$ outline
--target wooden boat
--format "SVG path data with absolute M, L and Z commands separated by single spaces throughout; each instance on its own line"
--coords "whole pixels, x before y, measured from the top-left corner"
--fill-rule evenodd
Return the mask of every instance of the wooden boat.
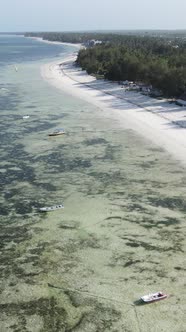
M 62 129 L 57 129 L 53 132 L 48 135 L 50 136 L 56 136 L 60 135 L 65 134 L 65 133 L 64 129 L 60 128 Z
M 39 208 L 39 211 L 42 212 L 47 212 L 54 211 L 58 209 L 62 209 L 65 207 L 62 205 L 54 205 L 56 206 L 47 207 L 43 207 Z
M 160 292 L 153 293 L 146 295 L 142 296 L 141 299 L 142 301 L 146 303 L 150 303 L 161 300 L 167 298 L 167 294 L 164 294 L 164 293 L 160 291 Z

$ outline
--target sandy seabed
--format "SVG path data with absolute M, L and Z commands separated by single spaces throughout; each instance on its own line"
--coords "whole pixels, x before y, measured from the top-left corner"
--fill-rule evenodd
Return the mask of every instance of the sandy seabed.
M 186 163 L 186 109 L 170 103 L 165 100 L 153 99 L 136 92 L 126 91 L 118 84 L 102 80 L 97 80 L 74 65 L 76 53 L 61 61 L 42 66 L 42 77 L 54 86 L 97 107 L 100 118 L 104 119 L 102 124 L 98 124 L 98 129 L 105 123 L 105 138 L 110 134 L 113 146 L 112 153 L 118 155 L 118 159 L 112 156 L 113 160 L 108 168 L 106 161 L 104 170 L 100 164 L 98 141 L 94 137 L 89 140 L 96 145 L 94 152 L 96 157 L 94 167 L 91 174 L 96 174 L 96 178 L 100 177 L 100 183 L 107 183 L 104 188 L 100 187 L 94 192 L 93 186 L 87 195 L 79 195 L 66 204 L 74 205 L 73 212 L 78 211 L 80 221 L 78 225 L 61 225 L 61 229 L 67 227 L 69 233 L 66 241 L 75 248 L 77 244 L 76 258 L 79 264 L 73 266 L 74 260 L 70 258 L 70 252 L 66 257 L 68 270 L 62 270 L 63 274 L 68 280 L 68 284 L 71 289 L 71 300 L 77 305 L 86 306 L 83 319 L 74 331 L 152 331 L 175 331 L 179 332 L 184 331 L 185 319 L 183 314 L 185 306 L 182 291 L 184 284 L 183 254 L 185 246 L 185 241 L 183 237 L 185 212 L 185 197 L 184 190 L 185 172 L 184 167 Z M 138 300 L 139 296 L 161 288 L 169 294 L 169 299 L 149 306 L 143 306 Z M 95 304 L 94 300 L 103 303 L 94 310 L 99 323 L 95 323 L 95 317 L 91 309 Z M 75 187 L 84 182 L 85 187 L 88 182 L 84 174 L 76 183 Z M 83 148 L 82 155 L 86 159 L 90 151 Z M 80 231 L 75 235 L 69 228 L 79 227 Z M 117 148 L 122 139 L 123 145 L 120 152 Z M 143 152 L 143 145 L 148 149 L 149 153 Z M 112 137 L 112 130 L 119 133 Z M 99 143 L 105 144 L 103 138 L 103 142 L 99 136 Z M 78 200 L 80 205 L 75 209 Z M 82 250 L 78 250 L 80 242 Z M 77 219 L 74 213 L 73 220 Z M 111 153 L 108 148 L 107 154 Z
M 5 83 L 0 93 L 4 98 L 5 110 L 1 110 L 2 122 L 2 132 L 0 170 L 2 194 L 0 198 L 1 210 L 0 279 L 0 332 L 20 331 L 39 332 L 124 332 L 145 331 L 180 332 L 185 331 L 185 259 L 186 241 L 185 226 L 186 194 L 185 190 L 186 178 L 185 169 L 177 160 L 179 156 L 167 153 L 161 140 L 166 136 L 168 148 L 172 147 L 166 134 L 171 127 L 179 133 L 184 133 L 184 109 L 159 100 L 151 99 L 133 92 L 126 92 L 117 84 L 95 80 L 65 60 L 61 68 L 57 63 L 42 67 L 42 75 L 52 84 L 69 93 L 67 94 L 54 88 L 38 77 L 38 65 L 28 64 L 17 73 L 10 68 L 2 78 Z M 139 300 L 140 296 L 159 290 L 168 293 L 168 299 L 149 305 L 142 305 Z M 63 202 L 65 209 L 44 214 L 38 213 L 38 207 L 55 205 Z M 47 136 L 56 126 L 65 128 L 66 135 L 51 138 Z M 161 123 L 162 134 L 161 139 L 154 129 L 159 126 L 159 120 L 164 120 L 166 124 Z M 17 84 L 20 85 L 20 99 L 14 94 Z M 29 119 L 22 119 L 25 114 L 30 114 Z M 72 94 L 79 98 L 68 98 Z

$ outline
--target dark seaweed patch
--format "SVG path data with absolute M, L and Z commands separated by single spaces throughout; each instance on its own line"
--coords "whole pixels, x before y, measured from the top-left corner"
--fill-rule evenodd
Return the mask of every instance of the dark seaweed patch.
M 48 248 L 49 244 L 48 242 L 39 242 L 36 247 L 32 248 L 29 249 L 29 253 L 32 255 L 36 255 L 40 256 L 43 252 L 44 250 Z
M 153 245 L 149 243 L 141 241 L 131 240 L 128 242 L 126 242 L 126 245 L 134 248 L 141 247 L 148 251 L 158 251 L 160 252 L 172 250 L 172 248 L 167 248 Z
M 152 166 L 156 165 L 156 161 L 152 160 L 154 161 L 147 161 L 137 165 L 141 166 L 143 169 L 148 169 L 154 167 Z
M 27 241 L 31 239 L 31 234 L 29 231 L 28 226 L 11 226 L 4 224 L 6 225 L 1 224 L 0 246 L 1 253 L 0 258 L 0 263 L 1 267 L 0 272 L 0 276 L 5 279 L 11 276 L 23 277 L 24 273 L 24 271 L 21 266 L 20 268 L 20 262 L 16 260 L 21 256 L 20 252 L 16 250 L 16 245 L 25 241 Z
M 10 190 L 12 191 L 2 191 L 5 199 L 7 199 L 7 200 L 11 198 L 15 195 L 17 195 L 17 190 L 15 189 Z
M 186 271 L 186 268 L 175 266 L 177 267 L 174 267 L 175 270 L 180 271 Z
M 142 218 L 140 215 L 138 219 L 128 219 L 128 221 L 136 223 L 143 227 L 148 229 L 149 228 L 159 228 L 164 225 L 166 226 L 170 226 L 179 224 L 180 222 L 179 220 L 175 218 L 167 217 L 165 219 L 161 220 L 156 220 L 153 216 L 151 217 L 147 216 L 143 216 Z M 133 211 L 132 209 L 131 211 Z
M 163 220 L 156 222 L 156 225 L 162 225 L 160 224 L 167 226 L 175 225 L 180 223 L 180 221 L 178 219 L 169 217 L 165 217 L 167 218 L 164 220 Z
M 159 152 L 162 153 L 160 152 L 164 153 L 164 150 L 161 148 L 158 147 L 154 148 L 150 148 L 149 150 L 153 152 Z
M 149 195 L 148 200 L 153 206 L 159 206 L 171 209 L 177 209 L 181 211 L 185 211 L 186 209 L 186 202 L 184 198 L 180 197 L 167 197 L 163 198 L 155 197 L 150 197 Z
M 94 177 L 97 182 L 99 180 L 103 186 L 105 187 L 114 183 L 115 183 L 115 186 L 121 183 L 122 181 L 123 185 L 128 182 L 128 180 L 124 178 L 120 171 L 112 171 L 105 173 L 107 172 L 98 172 L 92 171 L 88 173 L 89 176 Z M 122 193 L 119 193 L 119 195 L 123 195 L 123 191 Z M 106 188 L 103 188 L 103 189 L 104 190 Z M 108 194 L 109 196 L 109 193 Z
M 57 171 L 68 172 L 77 169 L 84 168 L 88 168 L 92 166 L 91 160 L 89 159 L 82 159 L 78 157 L 77 157 L 73 159 L 64 158 L 64 157 L 61 151 L 57 151 L 45 156 L 40 156 L 39 159 L 47 163 L 49 167 L 50 166 L 51 166 L 55 173 L 57 169 Z
M 26 107 L 26 108 L 31 109 L 37 108 L 37 106 L 33 105 L 29 105 L 27 106 Z
M 111 263 L 109 263 L 109 266 L 113 267 L 117 265 L 122 266 L 125 268 L 126 267 L 128 267 L 132 265 L 136 265 L 135 264 L 143 262 L 144 261 L 142 261 L 138 259 L 134 259 L 132 258 L 133 254 L 126 255 L 128 254 L 124 253 L 126 254 L 120 254 L 116 253 L 115 255 L 114 253 L 111 259 Z
M 70 222 L 66 223 L 61 223 L 59 227 L 59 228 L 64 229 L 71 229 L 69 230 L 73 229 L 77 229 L 78 225 L 77 226 L 77 222 Z
M 64 253 L 71 254 L 69 253 L 73 253 L 80 249 L 87 248 L 92 248 L 96 249 L 101 247 L 99 239 L 93 234 L 88 234 L 83 238 L 77 238 L 76 241 L 74 241 L 70 239 L 68 242 L 68 243 L 58 245 L 57 243 L 55 246 L 56 248 Z M 76 262 L 72 264 L 77 264 L 77 262 Z M 67 263 L 69 266 L 69 261 Z
M 88 248 L 94 248 L 96 249 L 101 247 L 98 239 L 92 234 L 90 235 L 85 239 L 80 240 L 79 243 L 79 247 L 81 248 L 85 247 L 84 248 L 90 247 Z
M 90 326 L 94 326 L 94 331 L 106 332 L 109 331 L 114 330 L 113 324 L 117 322 L 121 317 L 121 313 L 112 308 L 109 308 L 101 304 L 95 299 L 91 299 L 87 293 L 86 296 L 82 297 L 82 305 L 91 305 L 92 309 L 85 313 L 82 312 L 78 314 L 77 310 L 76 318 L 73 323 L 69 322 L 69 314 L 63 306 L 59 306 L 58 302 L 54 296 L 47 298 L 41 298 L 37 300 L 26 302 L 6 304 L 1 304 L 0 307 L 1 312 L 9 316 L 10 314 L 18 317 L 17 322 L 11 326 L 16 332 L 23 331 L 27 331 L 26 326 L 26 318 L 30 316 L 36 315 L 40 317 L 40 318 L 43 323 L 43 327 L 40 332 L 50 332 L 48 331 L 57 332 L 65 332 L 70 332 L 74 331 L 78 328 L 82 331 L 88 331 Z M 63 289 L 63 292 L 68 298 L 71 305 L 74 309 L 75 312 L 79 306 L 79 301 L 80 295 L 73 294 L 67 290 L 65 293 Z M 125 331 L 129 331 L 126 328 Z
M 138 243 L 134 242 L 127 242 L 126 245 L 132 247 L 136 248 L 142 246 Z
M 23 161 L 24 160 L 31 161 L 31 158 L 29 154 L 24 151 L 24 145 L 22 144 L 17 144 L 11 145 L 13 144 L 8 144 L 7 149 L 6 147 L 6 151 L 8 154 L 8 160 L 12 161 L 12 163 L 15 163 L 15 160 L 19 160 Z
M 166 228 L 162 228 L 158 233 L 162 241 L 167 241 L 172 242 L 172 251 L 175 252 L 184 252 L 182 245 L 185 239 L 183 235 L 176 230 L 174 230 Z
M 69 331 L 68 326 L 66 320 L 67 314 L 64 308 L 58 306 L 56 299 L 53 297 L 48 298 L 41 298 L 38 300 L 27 302 L 23 302 L 18 304 L 16 303 L 0 304 L 0 308 L 1 312 L 10 315 L 17 315 L 19 319 L 18 318 L 18 322 L 14 326 L 14 331 L 27 331 L 26 326 L 26 321 L 25 316 L 38 315 L 42 318 L 43 322 L 43 327 L 42 331 L 51 331 L 55 332 L 64 331 Z
M 124 267 L 129 267 L 130 266 L 138 263 L 142 261 L 139 260 L 130 260 L 124 264 Z
M 31 183 L 33 182 L 35 178 L 34 169 L 23 162 L 22 161 L 19 165 L 20 170 L 13 170 L 8 167 L 7 166 L 6 176 L 2 174 L 0 174 L 0 185 L 2 186 L 10 184 L 14 181 L 27 181 Z
M 98 160 L 104 160 L 102 161 L 111 160 L 115 160 L 115 155 L 117 151 L 118 153 L 119 147 L 120 146 L 116 146 L 108 144 L 107 143 L 107 147 L 106 145 L 104 156 L 100 157 L 97 157 Z
M 27 227 L 23 226 L 11 226 L 1 225 L 1 230 L 0 239 L 1 239 L 0 243 L 0 247 L 1 249 L 5 246 L 11 241 L 12 241 L 15 243 L 19 243 L 25 240 L 27 240 L 32 237 L 31 236 Z
M 1 217 L 3 214 L 5 216 L 9 214 L 9 207 L 5 207 L 4 205 L 0 204 L 0 213 Z
M 113 331 L 115 330 L 113 324 L 117 322 L 118 322 L 121 317 L 121 312 L 118 311 L 112 308 L 105 307 L 104 305 L 97 303 L 99 304 L 94 303 L 94 309 L 90 312 L 85 315 L 84 316 L 81 323 L 80 327 L 82 331 L 84 331 L 88 330 L 90 325 L 88 324 L 94 325 L 94 331 L 105 332 L 109 331 Z M 126 329 L 124 325 L 122 330 L 127 331 L 127 327 Z
M 104 139 L 102 138 L 96 138 L 94 139 L 88 139 L 83 142 L 84 144 L 88 146 L 91 145 L 96 145 L 109 143 Z
M 50 183 L 44 183 L 36 181 L 33 181 L 32 184 L 50 192 L 56 192 L 57 188 L 57 187 Z
M 26 202 L 17 200 L 14 203 L 14 208 L 17 214 L 19 214 L 24 215 L 32 212 L 33 208 L 32 202 L 28 202 L 30 203 Z
M 121 220 L 122 219 L 121 216 L 110 216 L 112 217 L 108 217 L 103 220 L 109 220 L 116 219 L 119 220 L 117 219 Z
M 135 203 L 131 203 L 127 205 L 127 210 L 130 211 L 140 211 L 143 212 L 148 210 L 140 205 L 141 204 Z
M 54 126 L 57 126 L 57 121 L 55 125 L 55 123 L 50 123 L 50 122 L 45 120 L 44 122 L 44 120 L 40 121 L 37 119 L 38 120 L 31 123 L 28 122 L 28 125 L 23 128 L 22 129 L 22 134 L 25 133 L 23 134 L 28 134 L 29 132 L 29 134 L 33 132 L 35 133 L 42 132 L 42 131 L 46 132 L 46 137 L 47 135 L 47 131 L 51 130 Z
M 20 100 L 16 94 L 17 93 L 10 93 L 6 95 L 1 95 L 0 98 L 0 110 L 12 110 L 10 111 L 16 110 L 18 103 L 19 101 L 20 103 Z

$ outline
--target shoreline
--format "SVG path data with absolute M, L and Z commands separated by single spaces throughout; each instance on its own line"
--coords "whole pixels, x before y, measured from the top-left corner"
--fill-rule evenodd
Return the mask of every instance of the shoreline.
M 164 99 L 161 100 L 148 97 L 143 95 L 138 92 L 126 91 L 117 83 L 102 80 L 98 80 L 94 77 L 89 75 L 80 68 L 73 65 L 76 57 L 73 53 L 63 60 L 44 65 L 41 69 L 41 74 L 44 79 L 57 88 L 73 96 L 84 100 L 96 106 L 102 111 L 102 115 L 117 123 L 118 128 L 131 129 L 135 132 L 151 142 L 167 151 L 171 156 L 186 167 L 186 107 L 182 107 L 168 102 Z
M 69 46 L 73 46 L 79 49 L 82 45 L 80 44 L 61 42 L 55 41 L 44 40 L 42 37 L 37 37 L 23 36 L 26 38 L 32 39 L 37 41 L 42 42 L 49 44 L 62 45 Z

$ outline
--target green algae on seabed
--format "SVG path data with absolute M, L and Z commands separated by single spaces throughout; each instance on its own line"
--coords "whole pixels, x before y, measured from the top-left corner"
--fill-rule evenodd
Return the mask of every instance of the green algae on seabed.
M 72 331 L 76 332 L 117 331 L 170 331 L 179 332 L 184 331 L 185 321 L 185 298 L 182 292 L 185 285 L 184 253 L 185 249 L 185 214 L 186 200 L 185 185 L 186 177 L 185 170 L 175 162 L 162 150 L 145 141 L 129 130 L 122 130 L 117 123 L 103 117 L 100 111 L 90 105 L 61 94 L 56 90 L 40 82 L 37 92 L 32 81 L 24 86 L 26 99 L 30 95 L 34 101 L 34 107 L 29 108 L 30 121 L 24 122 L 20 119 L 25 112 L 25 105 L 31 105 L 31 100 L 22 100 L 21 105 L 17 97 L 16 118 L 13 124 L 7 117 L 2 125 L 3 143 L 1 147 L 5 159 L 0 161 L 1 177 L 1 234 L 0 261 L 1 267 L 0 304 L 1 316 L 0 321 L 1 331 L 22 331 L 45 332 Z M 155 290 L 163 290 L 171 295 L 167 300 L 148 306 L 134 305 L 140 296 Z M 39 215 L 37 207 L 64 203 L 65 209 Z M 67 135 L 49 140 L 48 133 L 57 126 L 64 127 Z M 29 66 L 25 70 L 29 72 Z

